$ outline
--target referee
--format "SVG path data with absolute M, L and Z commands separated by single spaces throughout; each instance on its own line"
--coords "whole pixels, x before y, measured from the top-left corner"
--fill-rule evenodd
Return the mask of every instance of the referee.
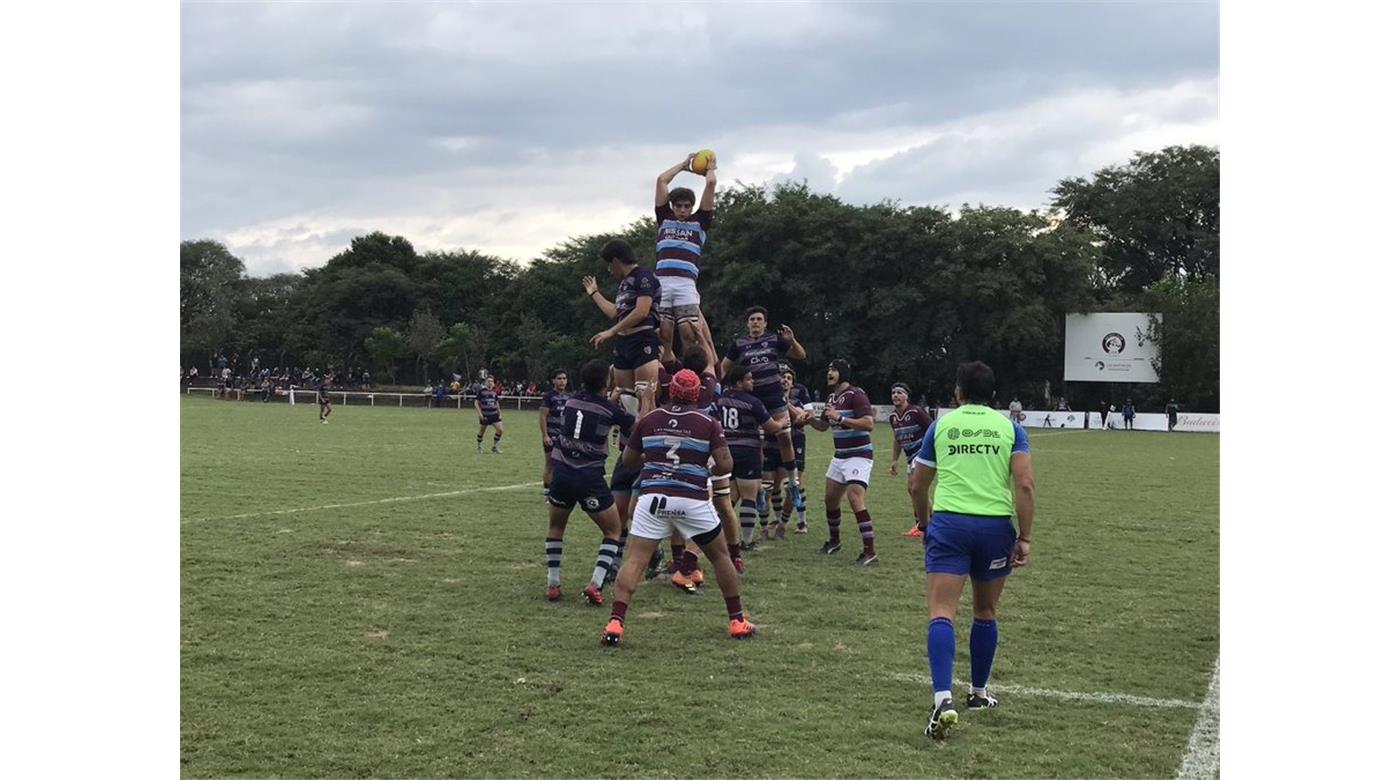
M 955 648 L 953 620 L 965 580 L 972 577 L 974 618 L 970 632 L 971 688 L 966 700 L 968 710 L 997 707 L 997 699 L 986 689 L 998 643 L 996 608 L 1010 570 L 1028 563 L 1034 510 L 1034 482 L 1028 438 L 1020 425 L 989 408 L 995 393 L 995 377 L 990 367 L 979 361 L 959 365 L 954 394 L 959 407 L 936 420 L 924 435 L 922 447 L 916 456 L 913 475 L 914 505 L 919 526 L 924 531 L 925 563 L 929 619 L 926 642 L 935 699 L 924 735 L 940 740 L 959 719 L 952 700 L 952 676 Z M 930 521 L 928 494 L 936 475 L 938 479 Z

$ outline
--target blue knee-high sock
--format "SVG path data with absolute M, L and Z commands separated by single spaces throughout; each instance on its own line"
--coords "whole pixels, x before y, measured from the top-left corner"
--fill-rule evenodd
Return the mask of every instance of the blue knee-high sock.
M 940 691 L 951 691 L 953 667 L 955 652 L 955 636 L 952 622 L 948 618 L 938 617 L 928 623 L 927 647 L 933 690 L 935 695 Z
M 984 620 L 974 619 L 971 627 L 969 645 L 971 664 L 971 686 L 975 688 L 985 688 L 989 679 L 998 644 L 998 626 L 996 620 Z

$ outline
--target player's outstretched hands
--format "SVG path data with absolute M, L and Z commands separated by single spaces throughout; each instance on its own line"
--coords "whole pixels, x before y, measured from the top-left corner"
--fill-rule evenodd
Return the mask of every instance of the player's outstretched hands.
M 1013 568 L 1018 568 L 1027 565 L 1030 557 L 1030 543 L 1024 540 L 1018 539 L 1015 544 L 1012 560 L 1012 564 Z
M 586 275 L 581 278 L 584 291 L 590 297 L 594 295 L 598 290 L 598 285 L 595 277 L 591 275 Z
M 779 329 L 779 334 L 784 338 L 790 341 L 794 339 L 794 332 L 790 326 L 786 324 L 782 324 Z

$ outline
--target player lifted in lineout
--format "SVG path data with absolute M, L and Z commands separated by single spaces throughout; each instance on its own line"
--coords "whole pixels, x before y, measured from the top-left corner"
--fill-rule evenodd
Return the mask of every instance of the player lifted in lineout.
M 711 364 L 718 362 L 709 326 L 700 307 L 698 284 L 701 254 L 714 217 L 717 174 L 717 159 L 712 152 L 702 151 L 663 171 L 656 180 L 655 211 L 658 228 L 656 243 L 656 275 L 661 284 L 659 308 L 663 360 L 670 363 L 674 333 L 679 330 L 683 349 L 695 345 L 703 346 L 710 355 Z M 674 177 L 686 170 L 705 176 L 705 185 L 697 210 L 695 193 L 687 187 L 668 188 Z

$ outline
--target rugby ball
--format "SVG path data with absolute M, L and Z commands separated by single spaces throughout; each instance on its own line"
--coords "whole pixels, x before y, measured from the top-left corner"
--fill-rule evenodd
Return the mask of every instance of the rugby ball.
M 702 175 L 706 174 L 709 170 L 714 161 L 715 157 L 713 150 L 703 149 L 696 153 L 691 162 L 691 168 L 692 172 Z

